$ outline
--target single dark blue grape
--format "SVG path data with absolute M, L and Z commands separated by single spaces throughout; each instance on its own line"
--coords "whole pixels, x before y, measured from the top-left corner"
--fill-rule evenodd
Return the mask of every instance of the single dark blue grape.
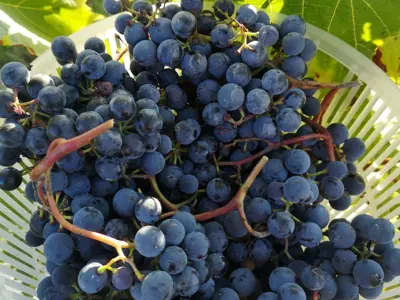
M 109 82 L 114 85 L 117 85 L 122 83 L 124 78 L 127 74 L 127 72 L 124 66 L 120 63 L 116 61 L 109 61 L 105 63 L 106 67 L 106 71 L 103 77 L 103 81 Z
M 285 182 L 283 186 L 283 190 L 284 198 L 289 201 L 295 203 L 307 201 L 307 200 L 311 194 L 311 189 L 310 185 L 307 180 L 302 177 L 298 176 L 293 176 L 288 179 Z
M 215 26 L 211 32 L 211 40 L 214 45 L 219 48 L 226 48 L 232 45 L 233 41 L 235 37 L 235 31 L 229 26 L 225 24 L 219 24 Z
M 343 178 L 342 181 L 345 191 L 351 195 L 358 195 L 362 194 L 365 190 L 366 186 L 364 179 L 358 174 L 354 174 L 356 175 L 349 175 Z
M 130 24 L 129 25 L 128 23 L 126 27 L 124 27 L 124 31 L 123 33 L 125 38 L 129 45 L 135 46 L 139 42 L 147 39 L 147 35 L 144 25 L 139 22 L 135 22 Z
M 172 275 L 178 274 L 182 272 L 185 268 L 187 264 L 188 261 L 186 253 L 182 250 L 182 248 L 175 246 L 170 246 L 165 249 L 160 256 L 160 265 L 161 269 L 167 272 Z
M 65 266 L 60 266 L 55 269 L 51 275 L 53 284 L 56 285 L 62 284 L 65 285 L 71 285 L 77 282 L 78 274 L 78 270 L 72 267 L 73 266 L 63 265 Z
M 88 206 L 90 207 L 84 207 L 77 211 L 74 216 L 73 219 L 73 224 L 78 227 L 88 230 L 94 231 L 98 231 L 99 232 L 102 228 L 104 224 L 104 217 L 102 213 L 96 208 L 92 207 Z
M 368 240 L 369 240 L 373 241 L 378 244 L 384 244 L 388 243 L 393 240 L 393 239 L 395 235 L 395 229 L 393 225 L 389 220 L 382 218 L 378 218 L 371 222 L 371 223 L 368 228 L 368 234 L 367 232 Z
M 262 27 L 261 27 L 259 31 L 258 41 L 265 47 L 268 47 L 273 45 L 278 41 L 279 37 L 279 33 L 277 29 L 274 26 L 270 25 L 266 25 Z
M 207 57 L 209 57 L 210 56 L 212 52 L 212 48 L 210 43 L 206 41 L 202 40 L 193 40 L 195 41 L 191 41 L 189 45 L 191 50 L 193 51 L 197 51 L 203 54 Z
M 240 238 L 244 236 L 248 233 L 247 229 L 244 227 L 243 222 L 237 210 L 234 210 L 225 216 L 223 225 L 225 230 L 228 235 L 234 238 Z
M 268 111 L 271 101 L 269 94 L 265 91 L 259 88 L 257 88 L 252 90 L 247 94 L 246 99 L 246 107 L 249 112 L 253 114 L 262 114 Z M 256 123 L 258 119 L 257 118 Z
M 94 139 L 94 144 L 98 152 L 106 156 L 109 156 L 114 154 L 120 152 L 122 144 L 122 138 L 120 134 L 115 130 L 108 130 Z
M 335 162 L 331 162 L 328 164 L 327 171 L 328 175 L 333 177 L 336 178 L 341 179 L 346 176 L 348 171 L 347 168 L 346 164 L 343 163 L 338 161 L 333 161 Z
M 143 139 L 139 135 L 135 134 L 127 134 L 129 135 L 124 135 L 121 148 L 122 152 L 127 158 L 132 159 L 136 159 L 140 157 L 144 154 L 145 150 L 145 147 Z
M 103 6 L 106 12 L 110 14 L 116 14 L 120 12 L 121 8 L 121 4 L 120 0 L 103 0 Z
M 131 21 L 133 18 L 132 14 L 127 12 L 125 12 L 123 13 L 118 15 L 118 16 L 115 20 L 115 27 L 117 31 L 121 34 L 125 34 L 124 33 L 125 28 L 128 26 L 128 21 Z
M 208 79 L 206 80 L 201 82 L 197 87 L 196 93 L 198 98 L 200 102 L 204 104 L 208 104 L 212 102 L 217 102 L 218 100 L 217 96 L 219 91 L 220 87 L 219 83 L 214 80 Z
M 226 79 L 228 83 L 233 83 L 238 85 L 243 88 L 244 87 L 250 82 L 251 78 L 251 72 L 249 68 L 246 64 L 239 62 L 240 63 L 235 63 L 230 65 L 227 70 L 226 73 Z
M 352 225 L 342 222 L 337 222 L 335 223 L 329 227 L 329 231 L 328 234 L 330 242 L 337 248 L 344 249 L 350 248 L 354 243 L 356 239 L 356 234 L 355 230 L 350 226 Z
M 204 35 L 209 35 L 214 27 L 216 26 L 216 19 L 214 15 L 210 12 L 204 12 L 199 16 L 197 18 L 197 32 Z
M 195 193 L 198 189 L 199 185 L 199 183 L 196 177 L 190 174 L 184 174 L 179 180 L 179 187 L 181 191 L 182 192 L 186 194 L 191 194 Z
M 228 239 L 224 231 L 222 230 L 223 231 L 218 231 L 207 234 L 207 238 L 208 238 L 210 243 L 209 252 L 212 253 L 223 253 L 226 249 L 228 245 Z
M 394 248 L 388 250 L 383 253 L 382 267 L 384 268 L 385 272 L 389 272 L 389 273 L 394 275 L 395 276 L 399 276 L 400 274 L 400 267 L 398 263 L 397 263 L 400 257 L 400 251 L 398 248 Z
M 103 123 L 102 117 L 97 113 L 93 111 L 88 111 L 90 112 L 84 112 L 80 114 L 76 120 L 76 123 L 75 123 L 77 130 L 79 133 L 83 133 L 88 131 L 94 128 Z
M 293 55 L 298 55 L 304 50 L 305 46 L 305 40 L 303 35 L 296 32 L 289 32 L 282 40 L 282 48 L 284 52 L 288 55 L 295 56 Z
M 255 69 L 259 67 L 262 67 L 268 59 L 268 52 L 263 44 L 258 41 L 253 41 L 249 43 L 248 44 L 249 48 L 244 48 L 241 52 L 241 57 L 242 61 L 252 69 Z
M 297 88 L 291 88 L 285 93 L 284 97 L 284 101 L 285 105 L 291 107 L 296 110 L 300 108 L 305 104 L 306 100 L 306 96 L 304 92 L 301 89 Z
M 268 219 L 267 226 L 268 224 L 268 231 L 275 237 L 281 239 L 281 238 L 285 238 L 292 234 L 294 232 L 295 226 L 294 220 L 291 217 L 289 213 L 285 212 L 274 212 Z
M 114 195 L 113 200 L 113 206 L 115 211 L 122 217 L 133 217 L 135 214 L 135 208 L 136 204 L 140 199 L 141 198 L 138 193 L 131 189 L 125 188 L 126 189 L 121 189 Z
M 322 205 L 318 204 L 314 204 L 316 205 L 308 206 L 306 207 L 304 213 L 304 217 L 308 222 L 312 222 L 317 224 L 322 228 L 326 227 L 328 225 L 329 221 L 329 213 L 327 209 Z
M 312 248 L 315 247 L 321 242 L 322 238 L 322 232 L 320 227 L 318 224 L 311 222 L 307 222 L 299 225 L 296 229 L 296 241 L 300 244 L 306 247 Z
M 384 244 L 378 244 L 374 246 L 374 253 L 379 254 L 383 254 L 385 252 L 394 248 L 394 244 L 392 240 L 391 242 Z M 356 231 L 358 234 L 357 230 Z M 352 225 L 353 227 L 353 224 Z
M 90 181 L 87 175 L 83 173 L 79 172 L 73 172 L 75 173 L 71 173 L 67 174 L 68 180 L 68 185 L 63 189 L 64 193 L 73 198 L 74 197 L 79 195 L 88 193 L 90 190 Z
M 194 15 L 189 12 L 185 11 L 181 11 L 176 13 L 173 17 L 171 22 L 171 26 L 173 31 L 178 37 L 183 38 L 188 38 L 195 30 L 197 25 L 197 21 Z
M 113 285 L 117 290 L 121 291 L 129 289 L 134 281 L 134 274 L 131 268 L 126 266 L 123 266 L 116 269 L 116 272 L 112 274 L 111 281 Z
M 71 119 L 64 115 L 57 115 L 53 117 L 52 117 L 49 122 L 47 126 L 46 131 L 47 135 L 50 140 L 53 140 L 57 138 L 61 138 L 70 139 L 76 136 L 77 134 L 76 128 L 75 126 L 75 122 L 71 120 Z
M 174 246 L 181 244 L 181 243 L 185 237 L 185 228 L 181 222 L 179 220 L 175 219 L 168 219 L 164 221 L 159 225 L 159 229 L 164 233 L 166 242 L 166 245 L 176 245 Z
M 27 88 L 27 90 L 29 94 L 32 98 L 37 98 L 37 96 L 40 90 L 47 86 L 55 86 L 53 79 L 50 76 L 41 74 L 37 74 L 33 76 L 32 77 L 29 82 Z
M 235 7 L 232 1 L 233 0 L 217 0 L 216 2 L 215 0 L 214 7 L 213 5 L 215 15 L 221 20 L 226 19 L 227 16 L 230 17 L 232 16 L 235 10 Z
M 78 284 L 81 290 L 86 293 L 93 294 L 98 292 L 105 288 L 108 283 L 109 279 L 109 275 L 107 271 L 100 274 L 98 271 L 98 269 L 103 266 L 97 262 L 92 262 L 84 266 L 80 271 L 78 277 Z
M 204 122 L 208 124 L 208 125 L 215 126 L 222 125 L 224 122 L 224 117 L 226 113 L 226 112 L 225 108 L 224 108 L 217 103 L 212 102 L 212 103 L 207 104 L 205 108 L 203 110 L 202 114 Z
M 338 273 L 343 274 L 348 274 L 346 275 L 352 274 L 353 269 L 355 265 L 357 262 L 357 257 L 351 250 L 347 250 L 338 249 L 335 253 L 333 259 L 332 257 L 332 262 L 333 266 Z
M 351 221 L 351 226 L 353 227 L 356 232 L 357 238 L 363 240 L 369 240 L 368 232 L 371 225 L 374 222 L 375 218 L 367 214 L 361 214 L 357 216 Z
M 289 87 L 289 83 L 285 73 L 283 71 L 276 69 L 272 69 L 264 73 L 264 74 L 262 78 L 262 88 L 268 92 L 272 96 L 281 94 L 285 92 L 288 88 Z
M 295 15 L 288 15 L 282 22 L 280 26 L 280 32 L 281 36 L 285 36 L 289 33 L 292 32 L 296 32 L 300 34 L 304 35 L 306 31 L 306 24 L 303 19 L 299 16 Z
M 32 233 L 32 231 L 28 230 L 25 236 L 25 241 L 28 246 L 33 247 L 38 247 L 44 244 L 45 240 L 44 238 L 40 237 L 37 236 Z
M 61 112 L 64 107 L 65 107 L 66 103 L 66 96 L 64 92 L 59 87 L 51 86 L 47 86 L 40 90 L 37 97 L 38 102 L 39 106 L 43 111 L 54 114 L 54 113 Z
M 366 299 L 378 299 L 379 295 L 382 293 L 383 289 L 383 284 L 381 284 L 376 287 L 372 288 L 365 288 L 360 286 L 359 289 L 359 295 Z
M 157 57 L 159 61 L 160 62 L 166 66 L 173 68 L 178 66 L 182 60 L 184 55 L 184 51 L 180 44 L 175 40 L 173 39 L 169 39 L 160 43 L 157 50 Z
M 216 178 L 217 174 L 216 168 L 212 164 L 208 163 L 206 163 L 197 166 L 194 171 L 194 174 L 199 181 L 203 183 L 207 183 L 211 181 L 212 179 Z
M 178 5 L 174 3 L 170 3 L 172 4 L 165 6 L 165 7 L 162 12 L 162 16 L 167 18 L 171 20 L 172 20 L 173 16 L 180 11 L 182 11 L 182 8 Z
M 163 125 L 163 121 L 160 114 L 156 111 L 153 109 L 146 108 L 139 111 L 135 119 L 135 126 L 136 130 L 141 136 L 150 135 L 157 133 L 162 129 Z
M 276 118 L 277 125 L 279 129 L 285 132 L 293 132 L 297 130 L 300 125 L 301 121 L 301 118 L 299 114 L 292 108 L 288 107 L 284 107 L 284 108 L 280 110 Z
M 297 149 L 293 149 L 295 150 L 289 150 L 284 153 L 284 162 L 287 169 L 290 173 L 300 175 L 306 173 L 309 168 L 311 163 L 309 155 L 305 151 Z
M 72 63 L 66 63 L 61 69 L 61 79 L 66 83 L 72 85 L 78 85 L 82 78 L 82 73 L 80 70 L 80 66 L 77 65 Z
M 225 287 L 226 288 L 221 288 L 217 290 L 214 294 L 212 298 L 212 300 L 239 300 L 239 296 L 238 295 L 233 289 Z M 219 0 L 221 3 L 221 1 L 225 1 L 226 2 L 231 0 Z
M 171 27 L 171 22 L 172 21 L 167 18 L 161 17 L 153 21 L 149 27 L 149 34 L 152 41 L 158 45 L 165 40 L 170 39 L 174 39 L 175 35 Z
M 217 52 L 212 54 L 208 57 L 208 61 L 207 65 L 208 71 L 211 75 L 218 79 L 222 79 L 226 76 L 226 72 L 231 64 L 231 60 L 227 54 L 221 52 Z
M 283 285 L 287 283 L 296 283 L 296 274 L 290 268 L 284 267 L 279 267 L 272 271 L 272 272 L 269 277 L 269 285 L 271 290 L 275 292 Z
M 84 167 L 85 161 L 85 157 L 80 155 L 76 150 L 68 155 L 57 161 L 57 166 L 61 169 L 67 173 L 72 173 L 80 170 Z
M 327 128 L 328 132 L 331 134 L 333 141 L 333 142 L 335 145 L 339 145 L 343 143 L 347 140 L 349 133 L 347 128 L 344 124 L 340 123 L 332 123 L 334 124 L 330 124 Z
M 76 47 L 73 41 L 69 37 L 63 36 L 59 36 L 55 38 L 54 39 L 51 44 L 51 50 L 53 54 L 58 60 L 65 61 L 70 61 L 75 59 L 77 55 L 77 52 Z
M 178 86 L 176 85 L 170 85 L 165 89 L 166 99 L 167 97 L 168 106 L 173 109 L 180 109 L 184 108 L 188 100 L 188 97 L 185 91 Z
M 310 61 L 315 55 L 317 51 L 316 45 L 315 44 L 311 39 L 305 38 L 305 46 L 303 50 L 300 54 L 300 57 L 306 62 Z
M 189 297 L 196 293 L 198 290 L 200 285 L 199 276 L 199 275 L 196 269 L 192 268 L 193 267 L 186 266 L 183 271 L 179 274 L 173 276 L 175 292 L 179 295 L 185 297 Z
M 77 88 L 71 85 L 66 84 L 62 84 L 58 86 L 64 93 L 66 97 L 66 101 L 65 108 L 73 108 L 78 104 L 80 96 Z M 59 113 L 63 113 L 65 110 L 64 108 L 64 110 Z
M 107 222 L 104 228 L 104 234 L 112 238 L 122 240 L 129 236 L 129 229 L 127 224 L 121 219 L 111 219 L 111 220 Z M 103 244 L 103 247 L 109 250 L 113 249 L 111 246 Z
M 370 259 L 362 259 L 356 263 L 353 269 L 352 273 L 354 278 L 358 285 L 364 288 L 375 288 L 383 283 L 384 273 L 382 267 L 376 262 Z
M 157 45 L 153 42 L 149 40 L 142 40 L 136 44 L 133 50 L 133 57 L 139 64 L 144 66 L 147 67 L 154 66 L 157 62 L 158 64 L 157 51 Z
M 162 209 L 160 201 L 156 198 L 152 197 L 146 197 L 143 199 L 138 199 L 139 195 L 137 193 L 135 194 L 133 202 L 136 200 L 137 201 L 134 206 L 135 211 L 135 215 L 138 220 L 145 223 L 150 224 L 155 222 L 158 221 L 162 212 Z
M 227 271 L 229 264 L 228 260 L 220 253 L 212 253 L 207 256 L 206 262 L 208 263 L 209 274 L 210 272 L 211 277 L 216 278 L 220 278 L 224 276 Z
M 255 291 L 256 287 L 256 278 L 253 273 L 249 269 L 245 268 L 239 268 L 235 270 L 230 274 L 229 280 L 231 283 L 232 288 L 237 292 L 239 296 L 243 296 L 244 297 L 249 296 Z
M 196 51 L 186 52 L 182 59 L 181 64 L 182 74 L 186 76 L 190 79 L 193 80 L 201 78 L 206 72 L 207 70 L 207 59 L 204 54 L 201 53 Z
M 37 287 L 37 295 L 39 299 L 43 299 L 43 298 L 45 294 L 46 289 L 47 289 L 53 286 L 52 280 L 50 276 L 42 279 L 39 283 Z
M 210 246 L 210 242 L 206 235 L 202 233 L 198 232 L 192 232 L 188 234 L 187 234 L 183 242 L 182 247 L 190 260 L 195 261 L 204 260 L 207 256 Z
M 220 178 L 213 178 L 207 185 L 206 192 L 209 199 L 213 201 L 218 203 L 226 201 L 229 197 L 231 192 L 231 187 L 229 183 Z
M 278 300 L 278 295 L 272 292 L 266 292 L 262 294 L 256 299 L 259 300 Z
M 58 264 L 64 264 L 72 256 L 74 249 L 74 243 L 72 239 L 68 234 L 64 233 L 54 233 L 47 238 L 44 244 L 44 253 L 47 259 Z
M 165 247 L 165 237 L 162 231 L 157 228 L 153 226 L 144 226 L 136 233 L 134 241 L 137 250 L 142 256 L 147 257 L 155 257 L 159 255 L 163 251 Z
M 319 113 L 321 108 L 321 104 L 319 100 L 311 96 L 308 96 L 304 105 L 302 108 L 302 111 L 305 115 L 310 116 L 315 116 Z
M 174 128 L 174 129 L 176 136 L 177 142 L 184 145 L 188 145 L 195 141 L 200 135 L 201 131 L 200 125 L 197 121 L 192 119 L 187 119 L 189 120 L 182 121 L 176 124 Z
M 343 195 L 344 191 L 344 186 L 341 180 L 330 176 L 327 176 L 322 179 L 320 183 L 320 192 L 323 197 L 331 201 L 333 201 L 337 200 Z
M 283 182 L 285 181 L 288 175 L 288 172 L 284 166 L 282 160 L 275 158 L 273 158 L 268 161 L 264 167 L 262 172 L 262 176 L 266 183 L 270 183 L 274 181 Z
M 232 64 L 233 63 L 240 62 L 242 61 L 240 53 L 238 53 L 238 51 L 242 44 L 234 41 L 232 45 L 227 47 L 227 48 L 222 49 L 223 53 L 225 53 L 230 59 Z
M 366 149 L 365 143 L 360 139 L 358 138 L 350 138 L 345 141 L 343 145 L 342 149 L 348 161 L 353 162 L 357 160 L 359 158 L 365 153 Z
M 95 197 L 89 194 L 82 194 L 73 198 L 71 204 L 71 209 L 74 214 L 79 210 L 84 207 L 89 207 L 87 206 L 93 207 L 99 210 L 103 215 L 104 219 L 107 219 L 109 214 L 110 209 L 109 206 L 108 202 L 102 198 L 98 197 Z
M 122 177 L 123 173 L 123 169 L 124 167 L 121 158 L 114 156 L 109 157 L 105 156 L 100 159 L 95 160 L 95 169 L 97 173 L 101 178 L 105 180 L 112 181 L 116 180 Z
M 237 263 L 240 263 L 245 261 L 248 255 L 248 251 L 245 244 L 239 242 L 231 241 L 228 246 L 226 252 L 226 256 L 231 260 Z
M 87 55 L 82 61 L 81 66 L 80 64 L 80 69 L 82 73 L 87 79 L 94 80 L 100 79 L 105 73 L 106 72 L 106 68 L 104 60 L 98 55 Z
M 330 206 L 334 209 L 339 211 L 343 211 L 347 210 L 350 206 L 352 202 L 351 198 L 349 194 L 345 192 L 339 199 L 332 201 L 329 202 Z
M 249 222 L 256 223 L 260 223 L 264 222 L 268 219 L 272 212 L 272 211 L 271 207 L 268 201 L 262 198 L 258 197 L 252 199 L 245 209 L 245 212 Z
M 324 271 L 323 271 L 319 268 L 312 266 L 307 266 L 303 271 L 300 278 L 303 285 L 308 289 L 312 291 L 318 291 L 322 289 L 324 287 L 325 283 L 325 277 L 326 275 Z
M 237 21 L 245 25 L 246 26 L 254 25 L 257 21 L 258 16 L 257 14 L 257 10 L 255 6 L 247 4 L 240 6 L 237 11 L 236 16 Z

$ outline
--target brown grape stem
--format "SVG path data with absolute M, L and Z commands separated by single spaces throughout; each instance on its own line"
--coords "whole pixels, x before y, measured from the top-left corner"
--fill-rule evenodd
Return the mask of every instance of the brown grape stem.
M 129 47 L 127 45 L 122 51 L 118 53 L 118 54 L 115 58 L 114 60 L 117 61 L 119 61 L 122 57 L 124 55 L 129 51 Z
M 265 156 L 263 156 L 253 169 L 242 186 L 241 186 L 236 194 L 227 205 L 213 211 L 207 212 L 195 216 L 196 221 L 205 221 L 230 212 L 237 209 L 239 213 L 245 227 L 249 233 L 258 238 L 262 238 L 267 236 L 270 234 L 266 231 L 260 232 L 253 229 L 247 220 L 244 210 L 244 199 L 249 189 L 252 184 L 269 159 Z
M 313 121 L 315 121 L 321 124 L 322 122 L 323 117 L 329 106 L 333 100 L 339 89 L 337 88 L 333 89 L 324 97 L 324 98 L 321 104 L 321 108 L 319 113 L 313 118 Z
M 350 88 L 358 86 L 362 84 L 362 82 L 358 81 L 352 81 L 341 83 L 323 83 L 315 81 L 309 80 L 299 80 L 294 78 L 290 76 L 286 76 L 291 84 L 296 87 L 303 89 L 315 89 L 313 88 L 322 89 L 333 89 Z
M 33 181 L 36 181 L 46 170 L 51 169 L 54 164 L 59 160 L 65 156 L 79 149 L 84 146 L 88 145 L 94 138 L 100 135 L 113 127 L 114 121 L 110 120 L 102 124 L 85 133 L 71 139 L 67 140 L 60 138 L 53 141 L 49 146 L 47 154 L 44 159 L 40 161 L 30 173 L 30 176 Z

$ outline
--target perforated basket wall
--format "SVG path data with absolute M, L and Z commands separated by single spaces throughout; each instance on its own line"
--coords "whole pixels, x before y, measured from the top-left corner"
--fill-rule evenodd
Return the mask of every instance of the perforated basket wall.
M 399 135 L 400 123 L 400 89 L 378 68 L 368 59 L 347 44 L 333 36 L 309 24 L 306 33 L 317 45 L 320 51 L 342 64 L 346 73 L 344 81 L 359 79 L 365 84 L 349 90 L 343 90 L 338 93 L 324 118 L 326 123 L 341 122 L 347 126 L 352 137 L 360 137 L 365 141 L 367 148 L 365 155 L 356 162 L 358 170 L 366 180 L 367 186 L 365 195 L 354 198 L 352 206 L 345 212 L 331 211 L 331 218 L 346 218 L 350 220 L 360 213 L 367 213 L 375 217 L 384 217 L 390 219 L 396 227 L 396 247 L 400 247 L 400 217 L 400 185 L 399 181 L 400 141 Z M 24 241 L 25 234 L 29 227 L 30 214 L 38 207 L 24 197 L 24 189 L 29 177 L 25 176 L 24 181 L 19 189 L 10 193 L 0 191 L 0 300 L 33 299 L 36 295 L 35 288 L 41 279 L 47 275 L 44 256 L 41 248 L 35 249 L 26 245 Z M 82 50 L 86 39 L 93 36 L 100 37 L 106 41 L 108 51 L 114 58 L 123 45 L 115 36 L 114 23 L 115 17 L 111 17 L 92 25 L 71 36 L 77 45 L 78 51 Z M 32 73 L 56 74 L 57 63 L 49 50 L 33 62 Z M 400 277 L 385 286 L 385 290 L 380 299 L 400 298 Z M 128 53 L 123 57 L 125 66 L 129 70 L 130 57 Z M 283 16 L 276 15 L 271 18 L 279 23 Z M 31 166 L 29 160 L 23 159 L 24 164 Z

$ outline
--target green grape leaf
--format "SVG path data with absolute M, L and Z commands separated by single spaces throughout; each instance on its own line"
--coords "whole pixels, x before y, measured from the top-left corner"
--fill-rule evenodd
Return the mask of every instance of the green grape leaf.
M 105 16 L 93 12 L 91 8 L 87 5 L 85 0 L 56 0 L 52 1 L 46 0 L 0 0 L 0 10 L 2 10 L 20 24 L 33 33 L 41 37 L 50 41 L 55 37 L 61 35 L 69 35 L 104 17 Z
M 15 61 L 20 62 L 25 65 L 28 66 L 37 56 L 37 55 L 33 49 L 25 46 L 21 44 L 16 44 L 18 45 L 0 45 L 0 53 L 3 53 L 0 57 L 0 66 L 2 66 L 11 61 Z

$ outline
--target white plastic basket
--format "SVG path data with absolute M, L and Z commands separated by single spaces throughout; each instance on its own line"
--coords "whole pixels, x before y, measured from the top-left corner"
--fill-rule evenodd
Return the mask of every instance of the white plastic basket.
M 353 205 L 345 212 L 331 211 L 331 218 L 346 218 L 350 220 L 359 213 L 367 213 L 375 217 L 384 217 L 390 219 L 396 228 L 400 228 L 400 167 L 400 134 L 400 89 L 377 67 L 368 59 L 352 47 L 334 36 L 311 25 L 307 25 L 307 34 L 316 44 L 319 50 L 341 63 L 346 69 L 345 81 L 358 79 L 366 84 L 347 90 L 341 90 L 334 99 L 325 116 L 325 123 L 342 122 L 348 127 L 351 136 L 358 136 L 365 141 L 367 148 L 366 154 L 357 161 L 358 170 L 365 179 L 367 185 L 365 197 L 353 197 Z M 29 177 L 25 176 L 21 187 L 11 193 L 0 191 L 0 300 L 36 299 L 36 286 L 47 273 L 45 266 L 45 258 L 41 249 L 31 248 L 24 243 L 24 236 L 29 227 L 30 214 L 38 207 L 25 198 L 24 189 Z M 118 51 L 125 46 L 115 37 L 114 23 L 116 15 L 89 26 L 71 36 L 80 52 L 87 38 L 96 36 L 108 42 L 110 54 L 115 57 Z M 32 73 L 56 74 L 57 63 L 49 49 L 33 62 Z M 380 299 L 400 298 L 400 276 L 385 286 L 385 291 L 381 294 Z M 125 66 L 129 70 L 130 57 L 128 53 L 123 57 Z M 280 15 L 272 15 L 272 20 L 280 23 L 284 16 Z M 400 247 L 400 231 L 396 229 L 396 247 Z M 24 163 L 30 166 L 30 162 L 24 158 Z M 19 164 L 15 168 L 22 168 Z

